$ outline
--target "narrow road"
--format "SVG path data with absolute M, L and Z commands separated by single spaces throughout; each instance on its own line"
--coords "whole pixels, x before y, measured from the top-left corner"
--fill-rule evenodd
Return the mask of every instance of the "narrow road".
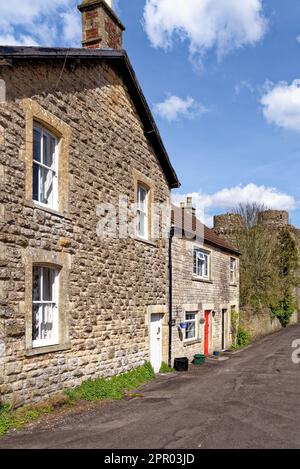
M 222 448 L 300 448 L 300 365 L 292 364 L 292 341 L 300 338 L 300 324 L 269 336 L 256 343 L 249 348 L 234 354 L 226 361 L 206 364 L 198 368 L 193 367 L 188 373 L 159 376 L 157 380 L 145 386 L 141 392 L 142 396 L 122 401 L 109 403 L 99 408 L 76 415 L 68 415 L 51 423 L 39 424 L 21 432 L 17 432 L 0 439 L 0 448 L 101 448 L 122 449 L 143 448 L 154 449 L 168 448 L 173 449 Z

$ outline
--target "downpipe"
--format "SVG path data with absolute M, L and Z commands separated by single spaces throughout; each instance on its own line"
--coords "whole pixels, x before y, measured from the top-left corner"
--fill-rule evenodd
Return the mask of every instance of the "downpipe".
M 169 344 L 168 363 L 169 367 L 172 367 L 172 339 L 173 317 L 173 282 L 172 259 L 172 244 L 175 230 L 173 224 L 170 229 L 169 240 L 169 324 L 168 322 L 169 328 Z

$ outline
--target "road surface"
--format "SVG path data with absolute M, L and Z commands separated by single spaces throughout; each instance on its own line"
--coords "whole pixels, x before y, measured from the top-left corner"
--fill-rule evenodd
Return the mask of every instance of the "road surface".
M 239 448 L 300 448 L 300 366 L 292 362 L 292 342 L 296 339 L 300 339 L 300 324 L 264 338 L 250 347 L 231 355 L 227 361 L 209 363 L 192 369 L 187 373 L 177 373 L 160 377 L 141 389 L 141 396 L 107 404 L 82 412 L 78 415 L 64 415 L 57 419 L 42 422 L 23 431 L 12 433 L 0 439 L 0 448 L 90 448 L 133 449 L 137 448 L 156 449 Z

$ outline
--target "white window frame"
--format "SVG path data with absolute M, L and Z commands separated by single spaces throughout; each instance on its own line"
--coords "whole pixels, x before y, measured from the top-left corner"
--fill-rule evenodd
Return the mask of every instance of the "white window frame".
M 53 173 L 53 203 L 45 203 L 39 200 L 33 199 L 33 186 L 32 189 L 32 199 L 34 203 L 42 206 L 50 208 L 54 210 L 58 210 L 58 177 L 59 157 L 59 153 L 60 143 L 58 138 L 44 127 L 38 123 L 34 122 L 33 127 L 33 131 L 35 130 L 39 132 L 41 136 L 41 149 L 40 147 L 41 161 L 43 158 L 43 152 L 44 140 L 43 136 L 46 135 L 51 138 L 55 139 L 55 145 L 54 162 L 53 169 L 43 163 L 42 161 L 40 162 L 34 159 L 34 151 L 32 157 L 32 175 L 34 174 L 33 170 L 33 166 L 36 165 L 44 169 Z M 40 184 L 41 176 L 39 176 L 38 187 L 38 199 L 40 196 Z
M 230 260 L 230 284 L 236 284 L 237 274 L 237 262 L 236 258 L 231 257 Z
M 185 329 L 184 332 L 184 342 L 191 342 L 197 340 L 198 336 L 198 311 L 185 311 L 185 323 L 190 324 L 195 324 L 195 336 L 191 338 L 186 338 L 187 330 L 189 329 Z M 195 315 L 195 319 L 187 319 L 187 315 L 188 315 L 191 314 Z
M 193 251 L 193 272 L 196 277 L 202 279 L 209 280 L 210 276 L 210 253 L 209 253 L 198 248 L 194 248 Z M 203 274 L 198 274 L 197 259 L 198 257 L 202 257 L 205 264 L 206 262 L 207 266 L 207 273 L 203 272 Z M 205 266 L 204 269 L 205 271 Z
M 137 236 L 142 239 L 148 240 L 149 238 L 149 189 L 143 184 L 139 182 L 137 184 Z M 145 202 L 146 210 L 145 210 L 141 207 L 139 195 L 141 189 L 143 191 L 146 193 Z M 142 235 L 139 231 L 139 227 L 140 215 L 143 214 L 144 216 L 144 235 Z
M 43 287 L 44 269 L 51 269 L 55 272 L 54 287 L 54 297 L 51 301 L 37 300 L 39 301 L 32 300 L 32 321 L 34 321 L 33 317 L 34 311 L 33 305 L 39 305 L 39 328 L 41 323 L 42 309 L 43 306 L 48 305 L 52 306 L 53 328 L 53 339 L 36 339 L 34 340 L 32 336 L 32 348 L 46 347 L 59 344 L 59 270 L 55 267 L 44 265 L 33 265 L 33 268 L 36 267 L 41 269 L 40 291 L 43 292 Z M 33 283 L 32 288 L 33 290 Z

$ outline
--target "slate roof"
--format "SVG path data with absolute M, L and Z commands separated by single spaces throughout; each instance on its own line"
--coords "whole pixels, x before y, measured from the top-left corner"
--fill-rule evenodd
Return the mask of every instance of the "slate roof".
M 210 245 L 215 246 L 223 250 L 234 254 L 235 255 L 240 255 L 238 249 L 215 233 L 212 229 L 209 228 L 205 225 L 194 215 L 187 211 L 187 209 L 183 209 L 173 205 L 172 208 L 172 223 L 174 226 L 176 231 L 181 234 L 184 232 L 189 239 L 197 238 L 205 243 Z

